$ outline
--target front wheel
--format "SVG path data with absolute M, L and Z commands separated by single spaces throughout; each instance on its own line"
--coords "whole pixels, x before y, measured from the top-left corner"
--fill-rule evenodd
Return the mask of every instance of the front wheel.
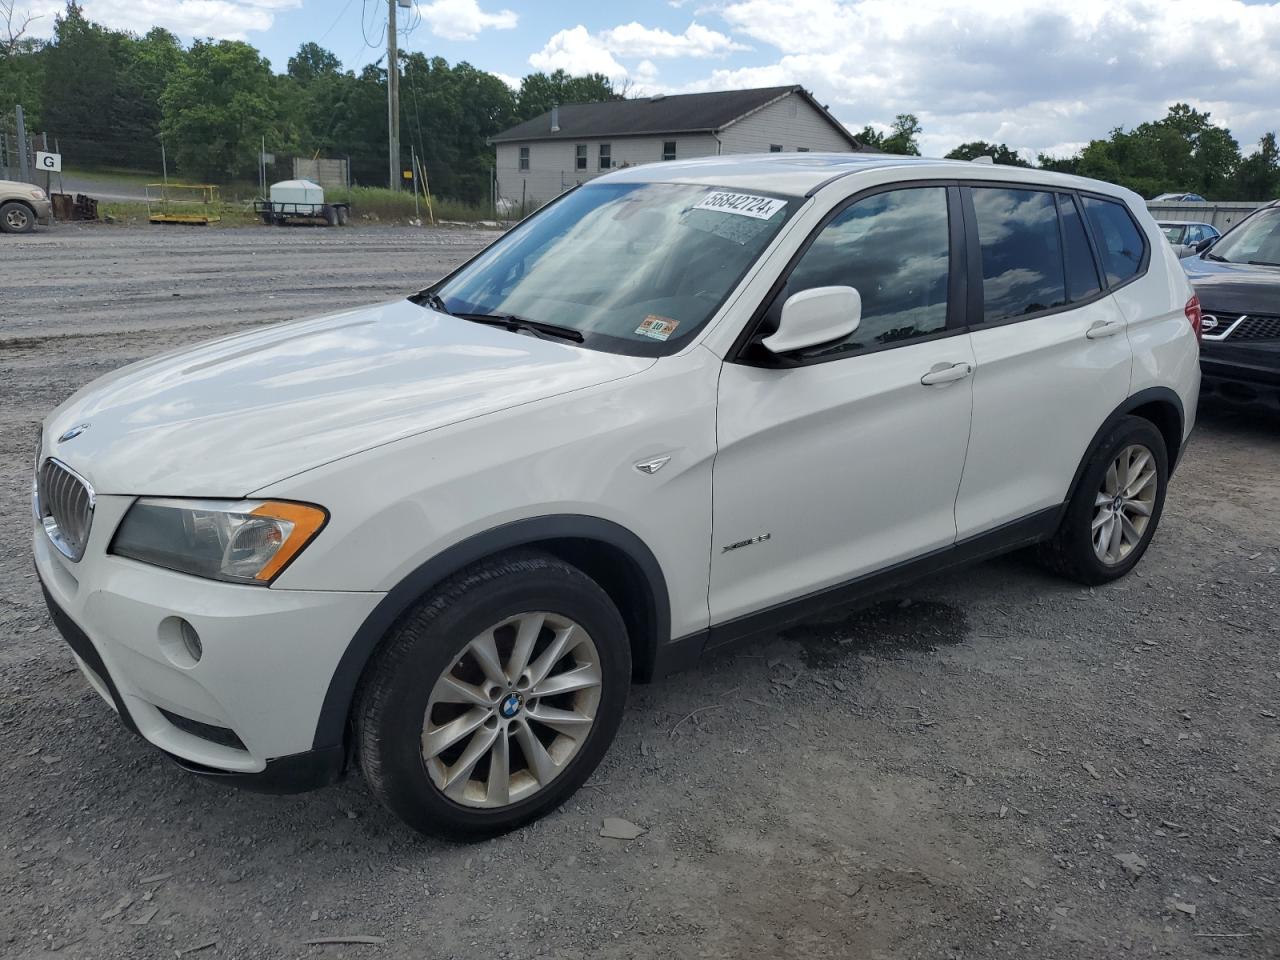
M 17 202 L 9 202 L 0 207 L 0 230 L 11 233 L 29 233 L 34 229 L 35 217 L 32 211 L 24 204 Z
M 1162 514 L 1168 478 L 1168 454 L 1162 433 L 1146 419 L 1127 415 L 1116 424 L 1095 448 L 1055 536 L 1040 548 L 1040 558 L 1049 567 L 1084 584 L 1097 585 L 1116 579 L 1131 571 L 1148 548 Z
M 506 832 L 541 816 L 563 803 L 588 777 L 606 753 L 620 723 L 630 678 L 630 649 L 624 622 L 606 593 L 580 570 L 542 553 L 520 553 L 483 561 L 441 585 L 397 624 L 362 681 L 356 716 L 358 760 L 373 793 L 393 812 L 418 831 L 473 839 Z

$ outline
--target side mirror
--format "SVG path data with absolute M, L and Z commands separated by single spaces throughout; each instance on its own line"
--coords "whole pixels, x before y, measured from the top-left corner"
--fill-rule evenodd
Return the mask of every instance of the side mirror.
M 1217 238 L 1215 237 L 1209 237 L 1202 240 L 1195 245 L 1195 253 L 1202 253 L 1211 247 Z
M 861 318 L 861 296 L 855 288 L 847 286 L 826 286 L 802 291 L 791 296 L 784 303 L 778 328 L 775 332 L 761 341 L 766 348 L 776 354 L 814 347 L 840 340 L 850 335 L 858 328 Z

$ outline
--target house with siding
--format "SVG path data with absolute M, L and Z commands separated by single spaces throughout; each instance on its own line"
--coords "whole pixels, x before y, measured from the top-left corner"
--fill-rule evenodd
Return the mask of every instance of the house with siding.
M 568 189 L 617 167 L 724 154 L 776 152 L 862 152 L 868 150 L 802 86 L 787 86 L 562 105 L 496 135 L 496 198 L 515 208 L 533 208 L 552 199 Z

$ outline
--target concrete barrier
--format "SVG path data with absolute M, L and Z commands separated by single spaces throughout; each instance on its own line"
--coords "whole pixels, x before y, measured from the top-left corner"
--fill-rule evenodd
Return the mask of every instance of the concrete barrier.
M 1266 203 L 1262 202 L 1147 202 L 1147 208 L 1156 220 L 1176 220 L 1208 223 L 1223 232 Z

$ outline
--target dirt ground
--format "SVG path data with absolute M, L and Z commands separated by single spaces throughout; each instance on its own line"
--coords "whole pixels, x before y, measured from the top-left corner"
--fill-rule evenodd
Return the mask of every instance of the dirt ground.
M 493 233 L 412 230 L 125 230 L 89 226 L 0 239 L 0 956 L 19 958 L 332 958 L 685 957 L 922 958 L 1280 957 L 1280 421 L 1208 408 L 1172 485 L 1161 530 L 1136 574 L 1102 590 L 1081 590 L 1013 557 L 920 583 L 862 611 L 840 611 L 651 687 L 635 687 L 620 737 L 593 781 L 552 818 L 481 845 L 452 845 L 411 834 L 374 802 L 356 775 L 333 789 L 291 798 L 228 791 L 185 775 L 124 729 L 84 683 L 42 607 L 29 556 L 29 495 L 35 432 L 43 414 L 79 386 L 119 364 L 237 328 L 410 293 L 489 240 Z M 600 838 L 601 818 L 618 816 L 646 829 L 632 843 Z M 379 937 L 371 944 L 307 945 L 312 938 Z

